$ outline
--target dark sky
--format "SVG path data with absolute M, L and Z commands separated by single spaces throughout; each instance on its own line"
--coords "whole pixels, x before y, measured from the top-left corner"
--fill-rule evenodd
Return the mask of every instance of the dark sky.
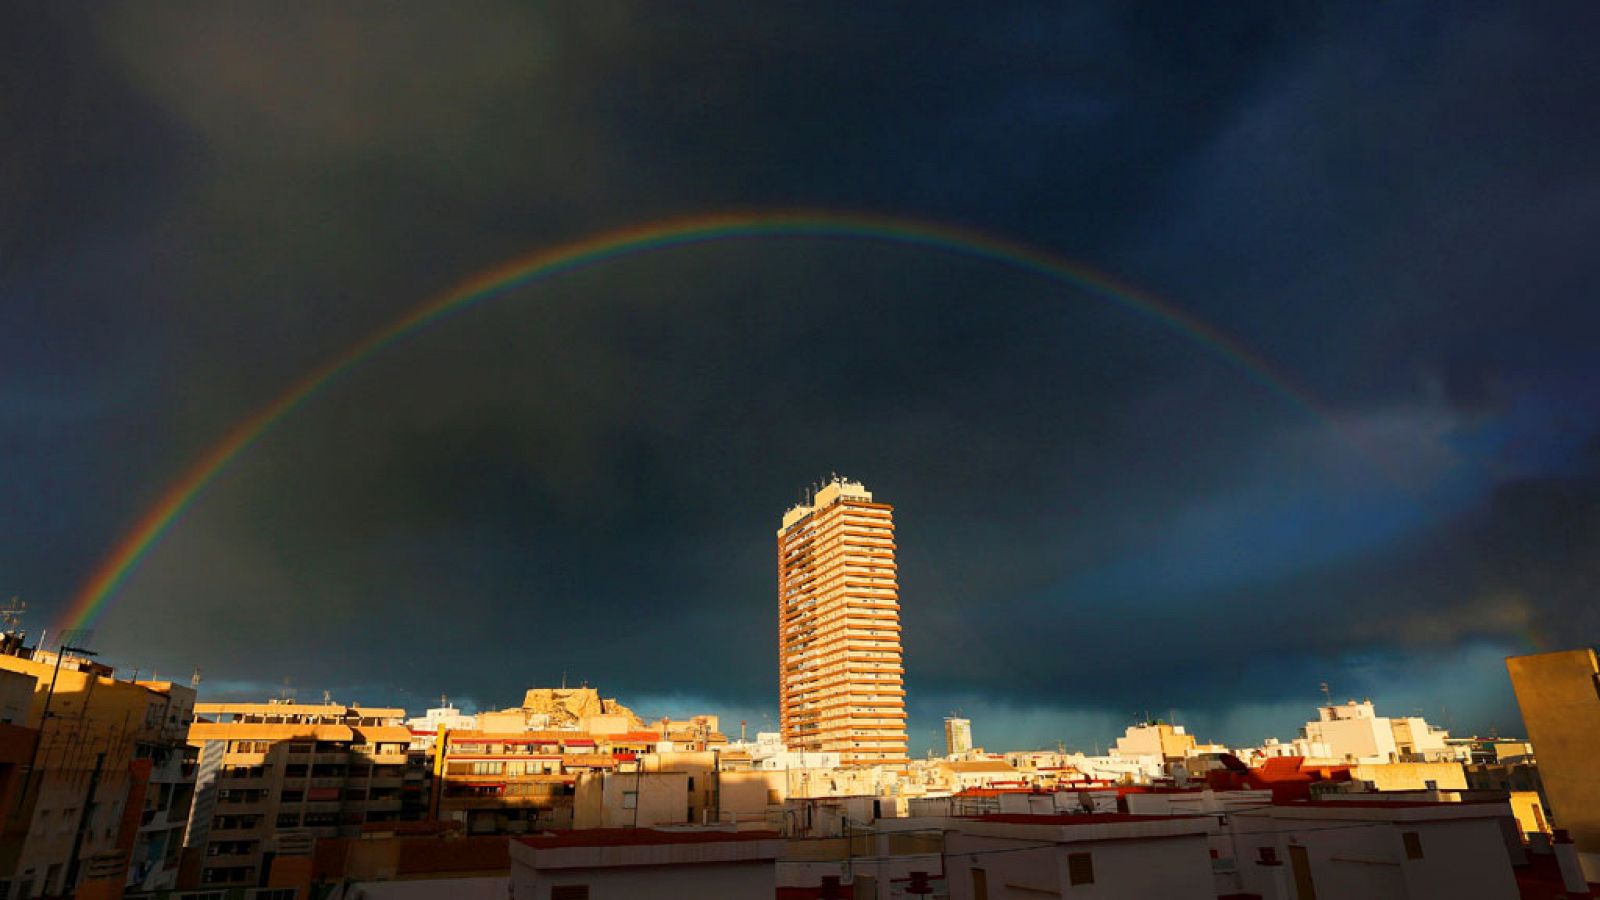
M 1318 685 L 1467 730 L 1520 728 L 1501 657 L 1600 641 L 1600 252 L 1600 9 L 1591 4 L 1223 4 L 1199 14 L 1188 5 L 596 4 L 27 4 L 7 10 L 0 47 L 0 589 L 28 599 L 32 629 L 49 624 L 111 546 L 195 458 L 299 377 L 426 298 L 520 254 L 599 231 L 717 210 L 829 207 L 947 222 L 1019 240 L 1114 274 L 1205 320 L 1305 386 L 1311 408 L 1266 389 L 1213 348 L 1087 293 L 1011 268 L 931 250 L 838 239 L 739 240 L 632 258 L 508 294 L 382 353 L 285 420 L 208 488 L 113 598 L 94 642 L 111 662 L 180 675 L 201 666 L 207 693 L 261 696 L 290 678 L 301 695 L 422 706 L 442 691 L 482 707 L 513 704 L 527 685 L 584 680 L 646 712 L 718 711 L 761 728 L 776 702 L 773 529 L 805 484 L 838 470 L 897 506 L 913 750 L 934 744 L 939 715 L 962 708 L 986 746 L 1106 743 L 1136 713 L 1175 714 L 1207 738 L 1289 737 L 1321 698 Z

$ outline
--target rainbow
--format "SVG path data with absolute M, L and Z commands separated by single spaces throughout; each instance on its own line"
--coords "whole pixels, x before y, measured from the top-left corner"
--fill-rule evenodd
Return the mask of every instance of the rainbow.
M 228 465 L 283 419 L 372 356 L 445 317 L 506 294 L 514 289 L 627 257 L 716 242 L 762 238 L 845 238 L 932 249 L 1002 264 L 1083 289 L 1194 340 L 1228 360 L 1259 385 L 1332 423 L 1311 396 L 1267 361 L 1206 322 L 1147 293 L 1093 269 L 1024 244 L 964 228 L 893 216 L 830 211 L 765 211 L 701 215 L 660 221 L 603 233 L 537 251 L 469 279 L 448 292 L 424 302 L 298 379 L 268 404 L 237 423 L 215 444 L 194 461 L 120 538 L 74 595 L 60 621 L 60 628 L 87 628 L 104 610 L 111 596 L 200 494 Z

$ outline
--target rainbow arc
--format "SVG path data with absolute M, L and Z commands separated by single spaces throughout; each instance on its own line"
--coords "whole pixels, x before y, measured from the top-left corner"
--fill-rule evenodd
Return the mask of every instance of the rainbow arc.
M 1302 387 L 1241 343 L 1188 312 L 1102 272 L 1025 244 L 968 229 L 901 217 L 829 211 L 729 212 L 674 219 L 621 229 L 542 249 L 469 279 L 452 290 L 425 301 L 295 381 L 263 407 L 238 422 L 178 476 L 154 504 L 129 527 L 78 589 L 61 618 L 60 628 L 90 627 L 142 560 L 211 483 L 269 430 L 366 360 L 436 322 L 524 287 L 621 259 L 695 245 L 766 238 L 819 238 L 850 239 L 924 248 L 994 262 L 1063 283 L 1138 314 L 1192 340 L 1233 364 L 1252 381 L 1326 421 L 1337 432 L 1338 425 Z

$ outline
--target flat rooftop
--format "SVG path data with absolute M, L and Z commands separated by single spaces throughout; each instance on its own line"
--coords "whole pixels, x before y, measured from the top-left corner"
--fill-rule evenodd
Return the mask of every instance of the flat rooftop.
M 574 847 L 599 847 L 653 845 L 722 843 L 782 839 L 776 831 L 759 831 L 664 830 L 648 828 L 600 828 L 551 832 L 514 838 L 516 842 L 539 849 Z

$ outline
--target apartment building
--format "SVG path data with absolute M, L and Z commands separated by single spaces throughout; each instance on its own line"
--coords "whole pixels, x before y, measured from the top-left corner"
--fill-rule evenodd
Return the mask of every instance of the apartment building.
M 612 736 L 596 736 L 581 731 L 452 731 L 443 728 L 434 743 L 434 809 L 437 819 L 460 822 L 469 834 L 518 834 L 543 829 L 572 827 L 575 786 L 580 773 L 615 771 L 622 758 L 630 759 L 642 747 L 653 746 L 660 736 L 654 733 L 623 732 Z
M 195 799 L 189 820 L 183 886 L 266 886 L 269 882 L 274 857 L 320 838 L 359 835 L 366 824 L 400 821 L 411 732 L 402 725 L 404 710 L 324 704 L 268 703 L 197 703 L 188 741 L 199 752 Z
M 83 655 L 26 648 L 9 639 L 0 658 L 10 708 L 25 705 L 24 721 L 8 726 L 26 728 L 29 747 L 13 746 L 7 756 L 21 761 L 8 786 L 7 823 L 0 845 L 0 898 L 27 898 L 45 895 L 119 896 L 124 889 L 155 890 L 172 887 L 177 882 L 179 854 L 193 788 L 193 769 L 186 765 L 184 736 L 194 703 L 194 690 L 185 684 L 116 678 L 112 668 Z M 31 683 L 31 695 L 17 692 Z
M 862 484 L 835 477 L 813 495 L 812 500 L 787 510 L 777 531 L 780 723 L 784 741 L 792 750 L 838 752 L 844 765 L 904 764 L 908 758 L 893 508 L 875 500 Z
M 952 716 L 944 719 L 946 750 L 947 756 L 956 756 L 965 754 L 973 749 L 972 729 L 971 720 L 964 718 Z

